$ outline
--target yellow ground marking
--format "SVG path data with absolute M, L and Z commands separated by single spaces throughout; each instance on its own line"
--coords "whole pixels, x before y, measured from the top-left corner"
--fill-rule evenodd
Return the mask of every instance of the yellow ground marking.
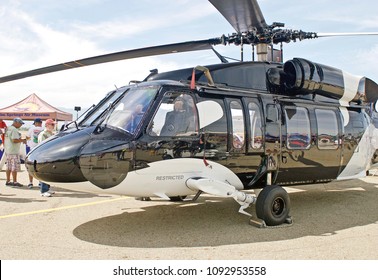
M 31 215 L 35 214 L 51 212 L 64 210 L 82 207 L 95 205 L 99 204 L 112 202 L 127 199 L 131 197 L 125 196 L 122 197 L 108 200 L 104 200 L 86 203 L 66 206 L 54 208 L 44 209 L 34 211 L 19 213 L 12 214 L 1 216 L 0 215 L 0 219 L 4 219 L 14 217 Z

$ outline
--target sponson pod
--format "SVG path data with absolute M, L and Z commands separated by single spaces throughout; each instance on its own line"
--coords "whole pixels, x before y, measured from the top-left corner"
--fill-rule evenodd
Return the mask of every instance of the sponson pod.
M 352 101 L 357 102 L 374 102 L 378 100 L 378 85 L 373 81 L 365 77 L 355 76 L 336 68 L 316 63 L 300 58 L 295 58 L 284 63 L 283 70 L 280 75 L 280 85 L 285 87 L 287 93 L 295 95 L 304 94 L 317 94 L 334 99 L 340 100 L 340 103 L 344 102 L 347 103 Z M 272 81 L 273 80 L 270 76 L 268 80 Z

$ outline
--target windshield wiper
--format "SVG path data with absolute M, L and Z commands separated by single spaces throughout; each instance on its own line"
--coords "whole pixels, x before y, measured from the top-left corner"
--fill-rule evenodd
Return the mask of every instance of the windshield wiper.
M 110 102 L 99 119 L 97 124 L 96 127 L 95 131 L 100 132 L 101 132 L 105 129 L 107 125 L 107 121 L 109 118 L 111 114 L 110 113 L 115 106 L 116 102 Z M 105 123 L 102 127 L 102 122 L 103 124 L 105 121 Z
M 76 122 L 80 124 L 80 123 L 83 122 L 78 120 L 82 118 L 84 119 L 87 114 L 88 113 L 97 105 L 93 104 L 88 108 L 88 109 L 79 116 L 76 120 Z

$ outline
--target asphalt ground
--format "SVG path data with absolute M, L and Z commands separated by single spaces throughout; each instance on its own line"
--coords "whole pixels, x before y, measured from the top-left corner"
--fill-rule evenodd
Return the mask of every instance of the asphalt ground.
M 130 197 L 101 194 L 91 194 L 63 189 L 57 184 L 51 188 L 57 192 L 53 197 L 41 197 L 38 189 L 5 187 L 5 172 L 1 171 L 0 179 L 0 259 L 5 260 L 378 260 L 378 176 L 369 176 L 365 179 L 345 181 L 326 184 L 301 186 L 287 189 L 290 194 L 293 225 L 274 228 L 258 228 L 249 224 L 249 217 L 238 213 L 239 206 L 233 199 L 208 196 L 202 196 L 195 202 L 172 202 L 155 199 L 151 201 L 140 201 Z M 28 180 L 26 170 L 19 173 L 19 182 L 26 184 Z M 246 210 L 254 215 L 255 209 L 252 207 Z

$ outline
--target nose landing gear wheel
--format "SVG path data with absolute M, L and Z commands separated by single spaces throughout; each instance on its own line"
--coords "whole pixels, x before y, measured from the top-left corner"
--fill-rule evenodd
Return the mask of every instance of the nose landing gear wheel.
M 290 206 L 290 201 L 289 196 L 285 189 L 279 186 L 274 185 L 268 186 L 263 189 L 257 198 L 256 205 L 256 211 L 257 217 L 265 221 L 266 225 L 270 226 L 274 226 L 282 224 L 289 218 Z

